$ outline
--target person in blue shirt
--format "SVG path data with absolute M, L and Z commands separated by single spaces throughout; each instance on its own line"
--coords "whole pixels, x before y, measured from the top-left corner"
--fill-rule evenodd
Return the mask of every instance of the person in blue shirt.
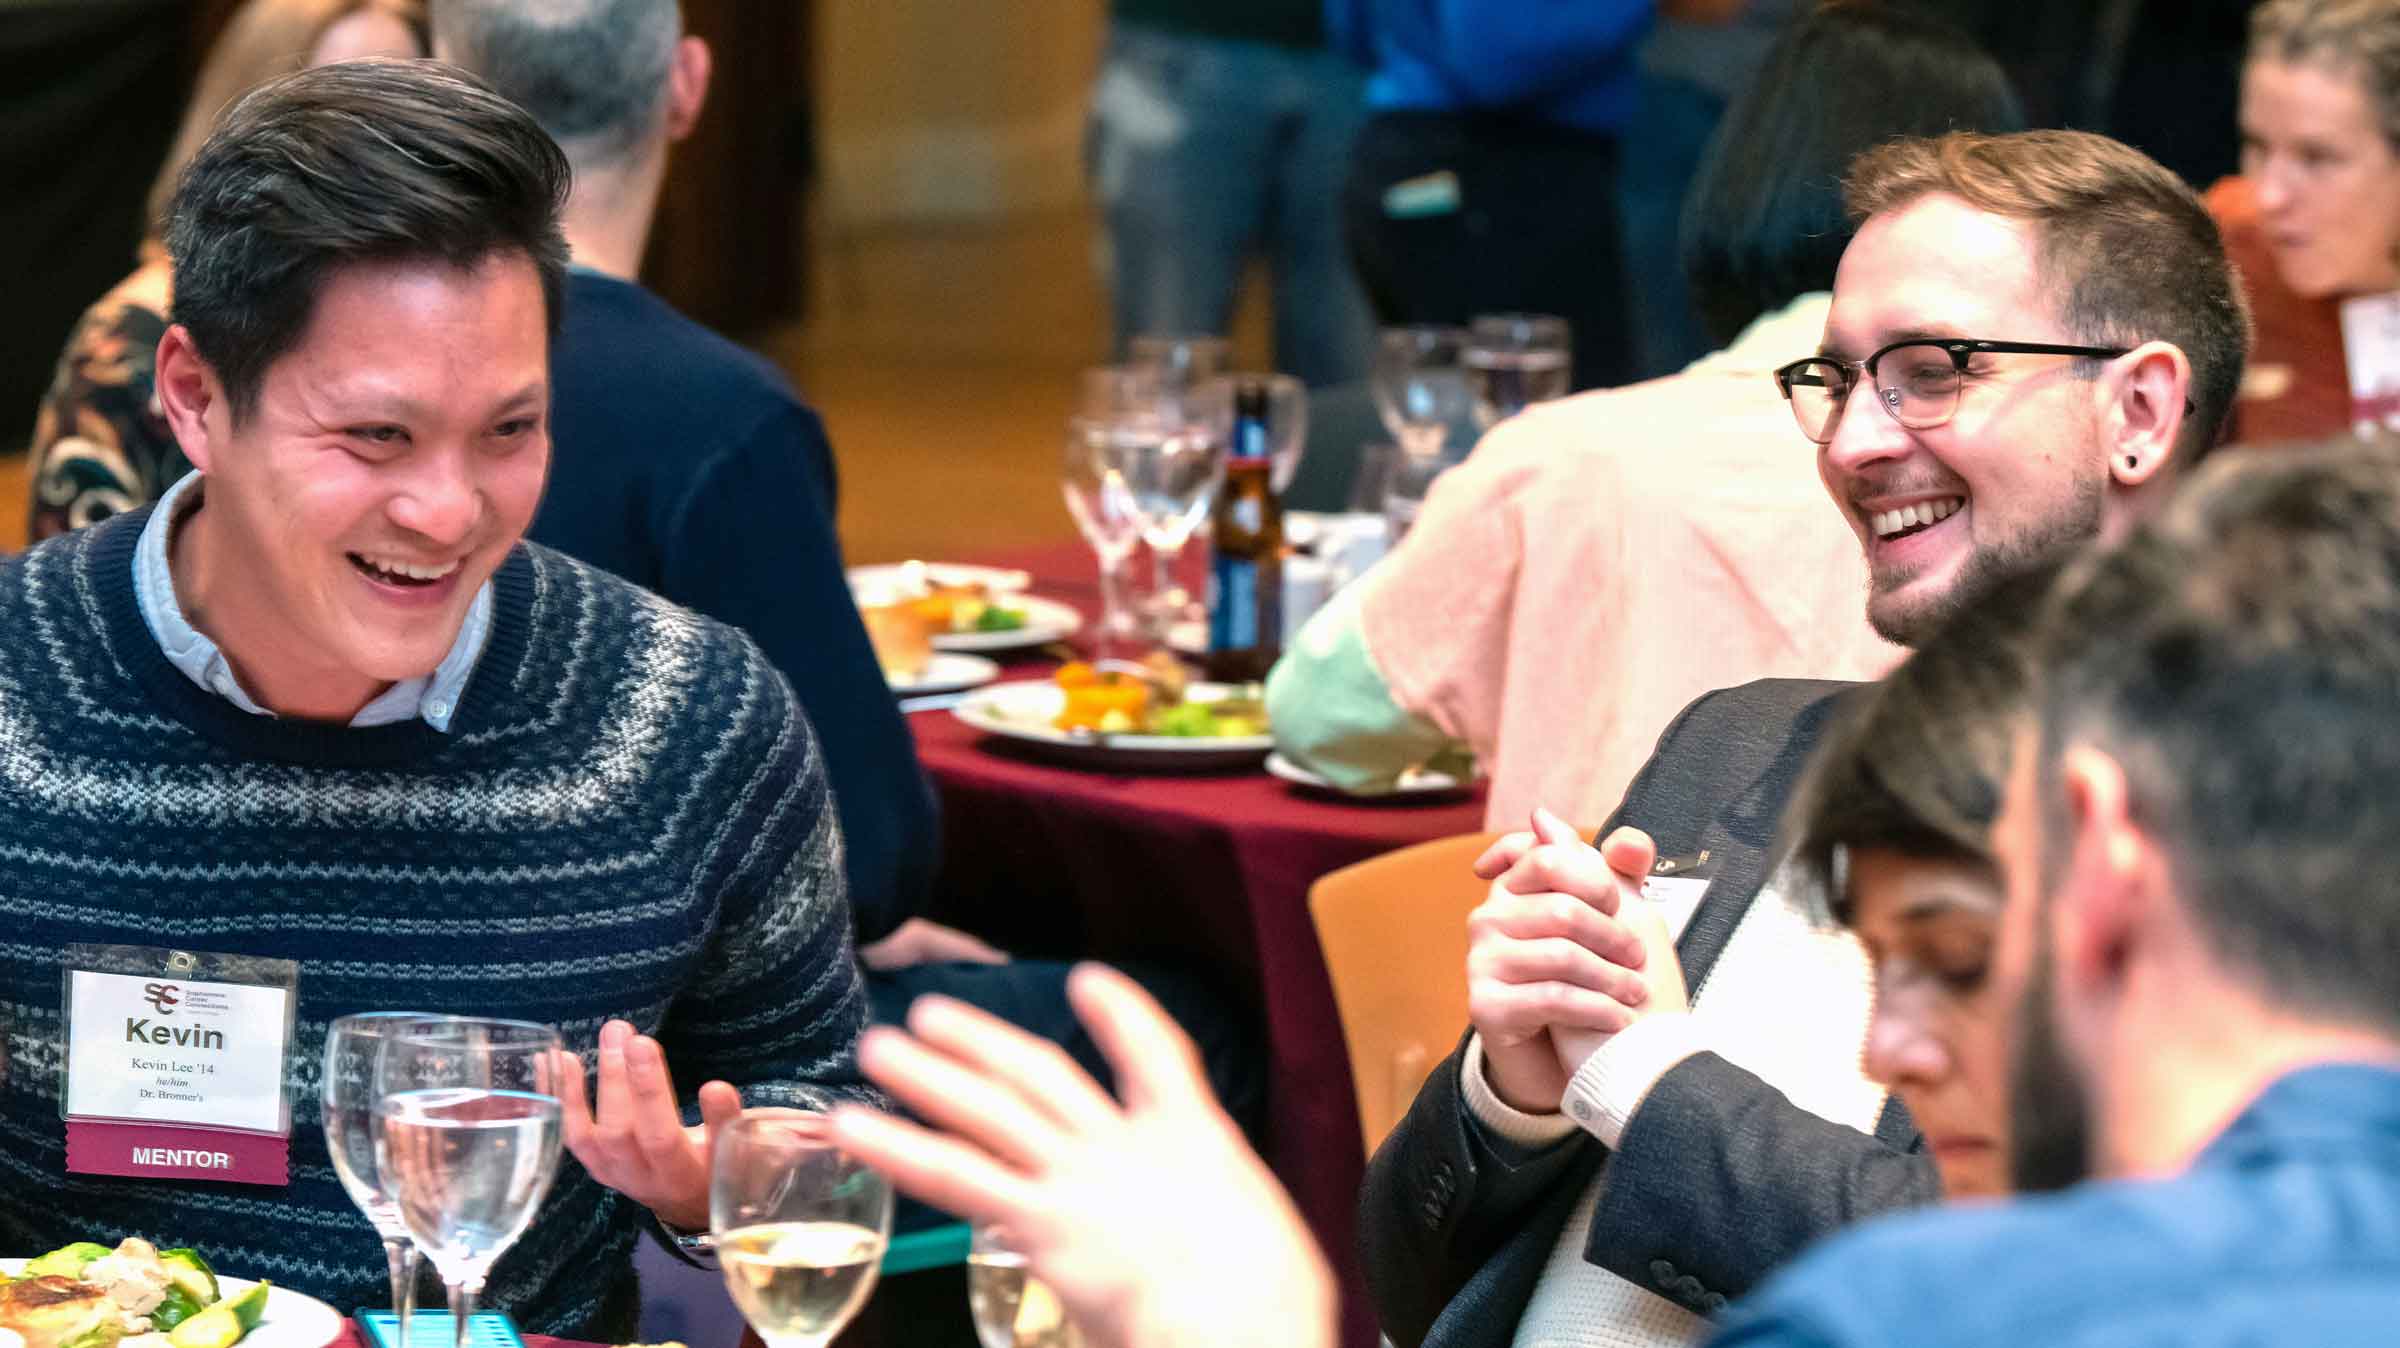
M 2390 1344 L 2400 1332 L 2400 893 L 2388 878 L 2400 870 L 2400 634 L 2400 453 L 2345 439 L 2268 456 L 2232 455 L 2206 466 L 2158 518 L 2066 572 L 2034 643 L 2041 682 L 1993 834 L 2008 892 L 1994 977 L 2017 989 L 2007 1133 L 2015 1185 L 2046 1196 L 1900 1217 L 1845 1234 L 1785 1271 L 1726 1320 L 1713 1345 L 2312 1345 Z
M 1327 43 L 1370 71 L 1366 97 L 1373 114 L 1357 140 L 1343 196 L 1351 255 L 1380 322 L 1463 324 L 1482 312 L 1527 311 L 1561 315 L 1572 324 L 1575 388 L 1628 383 L 1636 367 L 1617 207 L 1620 138 L 1639 104 L 1637 55 L 1658 7 L 1650 0 L 1497 5 L 1468 0 L 1326 0 Z

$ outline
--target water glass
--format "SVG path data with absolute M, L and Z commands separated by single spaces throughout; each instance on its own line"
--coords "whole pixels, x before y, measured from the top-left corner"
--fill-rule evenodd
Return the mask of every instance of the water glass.
M 1438 457 L 1403 452 L 1394 456 L 1385 486 L 1383 509 L 1386 525 L 1387 549 L 1396 550 L 1415 521 L 1432 482 L 1451 465 Z
M 1083 1341 L 1053 1290 L 1028 1271 L 1027 1260 L 1011 1231 L 1004 1226 L 989 1224 L 974 1228 L 967 1265 L 970 1310 L 981 1348 L 1081 1348 Z
M 551 1027 L 518 1021 L 455 1017 L 410 1022 L 386 1033 L 378 1060 L 378 1101 L 375 1122 L 377 1167 L 414 1242 L 440 1273 L 448 1290 L 457 1348 L 467 1348 L 471 1315 L 493 1263 L 523 1234 L 555 1176 L 560 1156 L 561 1111 L 558 1088 L 568 1064 L 558 1034 Z
M 440 1019 L 418 1012 L 376 1012 L 340 1017 L 328 1029 L 322 1074 L 321 1109 L 326 1145 L 341 1184 L 375 1229 L 386 1250 L 397 1342 L 406 1345 L 420 1260 L 397 1203 L 377 1164 L 374 1123 L 380 1098 L 379 1062 L 386 1036 L 411 1024 Z
M 1555 316 L 1531 314 L 1480 315 L 1473 322 L 1463 360 L 1473 392 L 1476 423 L 1483 430 L 1537 402 L 1564 397 L 1571 389 L 1571 335 L 1568 320 Z
M 1455 433 L 1463 438 L 1474 430 L 1474 399 L 1464 361 L 1468 335 L 1463 328 L 1436 326 L 1412 326 L 1380 330 L 1371 376 L 1372 393 L 1384 425 L 1404 451 L 1424 458 L 1439 458 L 1448 452 L 1448 442 Z
M 824 1115 L 798 1110 L 750 1109 L 718 1130 L 712 1162 L 710 1208 L 715 1247 L 733 1301 L 770 1348 L 819 1348 L 833 1339 L 865 1303 L 877 1280 L 890 1232 L 893 1194 L 882 1176 L 837 1149 Z

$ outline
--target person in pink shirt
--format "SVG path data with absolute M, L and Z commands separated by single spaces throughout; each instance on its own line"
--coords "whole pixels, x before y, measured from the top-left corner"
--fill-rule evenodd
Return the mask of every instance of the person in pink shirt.
M 1685 215 L 1685 262 L 1697 303 L 1723 349 L 1671 377 L 1539 405 L 1491 429 L 1466 462 L 1438 478 L 1404 543 L 1309 621 L 1268 679 L 1268 705 L 1280 752 L 1350 792 L 1389 792 L 1411 768 L 1467 749 L 1491 772 L 1487 827 L 1520 827 L 1537 804 L 1587 825 L 1606 817 L 1676 711 L 1709 690 L 1765 677 L 1876 678 L 1900 657 L 1865 621 L 1866 572 L 1857 540 L 1839 512 L 1828 511 L 1813 456 L 1797 441 L 1771 371 L 1814 348 L 1825 325 L 1834 271 L 1851 234 L 1837 186 L 1853 155 L 1894 136 L 2021 129 L 2020 108 L 1999 66 L 1963 38 L 1907 15 L 1850 8 L 1812 17 L 1783 40 L 1714 138 Z

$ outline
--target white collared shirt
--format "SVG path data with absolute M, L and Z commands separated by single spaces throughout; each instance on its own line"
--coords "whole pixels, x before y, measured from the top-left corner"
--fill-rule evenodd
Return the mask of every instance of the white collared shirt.
M 190 624 L 175 593 L 169 564 L 171 533 L 198 504 L 203 475 L 195 471 L 178 480 L 161 496 L 139 539 L 132 567 L 137 601 L 146 624 L 169 661 L 196 684 L 254 715 L 273 716 L 244 690 L 217 644 Z M 487 579 L 478 591 L 452 648 L 431 674 L 398 682 L 364 706 L 348 723 L 361 729 L 420 718 L 436 730 L 447 733 L 460 697 L 488 638 L 492 601 L 492 583 Z

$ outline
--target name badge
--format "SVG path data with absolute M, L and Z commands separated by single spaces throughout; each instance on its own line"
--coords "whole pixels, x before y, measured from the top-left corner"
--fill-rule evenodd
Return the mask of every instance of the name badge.
M 2346 366 L 2350 384 L 2354 430 L 2362 434 L 2400 429 L 2400 363 L 2400 313 L 2400 292 L 2356 296 L 2341 302 L 2340 314 Z
M 289 1104 L 284 1083 L 295 1023 L 298 965 L 289 961 L 128 946 L 69 946 L 64 967 L 67 1059 L 61 1106 L 67 1133 L 67 1167 L 70 1172 L 161 1179 L 205 1179 L 278 1186 L 288 1183 Z
M 1660 906 L 1672 936 L 1679 939 L 1695 913 L 1713 877 L 1713 857 L 1709 850 L 1689 855 L 1657 858 L 1642 885 L 1641 895 Z

